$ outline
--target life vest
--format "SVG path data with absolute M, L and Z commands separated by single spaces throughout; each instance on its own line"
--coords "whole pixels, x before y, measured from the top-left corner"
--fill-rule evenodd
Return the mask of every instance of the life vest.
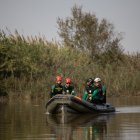
M 54 89 L 54 93 L 57 94 L 62 94 L 63 90 L 63 86 L 61 85 L 57 85 L 59 84 L 55 85 Z

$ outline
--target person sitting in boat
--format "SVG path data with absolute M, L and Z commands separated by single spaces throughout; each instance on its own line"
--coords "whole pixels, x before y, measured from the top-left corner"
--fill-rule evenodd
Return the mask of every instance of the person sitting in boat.
M 62 78 L 61 76 L 56 76 L 56 81 L 55 86 L 54 84 L 51 88 L 50 96 L 51 98 L 57 94 L 62 94 L 63 92 Z
M 101 84 L 101 79 L 99 78 L 95 78 L 94 81 L 94 90 L 92 94 L 92 103 L 94 103 L 99 104 L 106 103 L 106 87 L 105 86 Z
M 85 87 L 84 96 L 83 94 L 83 99 L 88 101 L 91 102 L 93 90 L 94 90 L 94 79 L 92 78 L 88 78 L 90 79 L 87 79 Z
M 74 88 L 74 87 L 70 78 L 66 78 L 65 81 L 65 85 L 63 87 L 63 94 L 65 94 L 68 95 L 66 94 L 76 95 Z

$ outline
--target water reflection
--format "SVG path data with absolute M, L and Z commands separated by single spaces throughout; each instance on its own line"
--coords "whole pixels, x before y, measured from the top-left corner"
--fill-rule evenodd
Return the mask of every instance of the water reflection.
M 45 102 L 14 102 L 7 104 L 0 104 L 0 139 L 3 140 L 60 140 L 115 140 L 139 140 L 140 136 L 140 98 L 137 97 L 136 102 L 134 97 L 130 99 L 130 105 L 128 99 L 121 102 L 123 104 L 119 104 L 118 98 L 116 98 L 116 102 L 114 101 L 114 106 L 116 106 L 117 101 L 117 105 L 116 109 L 118 111 L 114 114 L 109 114 L 91 115 L 87 114 L 83 115 L 68 115 L 64 116 L 58 115 L 46 115 Z M 113 103 L 112 99 L 111 102 Z M 124 102 L 127 101 L 127 103 Z M 139 103 L 138 101 L 139 98 Z
M 51 128 L 51 133 L 53 133 L 57 140 L 63 140 L 61 139 L 68 140 L 75 139 L 77 140 L 77 138 L 81 140 L 95 140 L 99 139 L 101 140 L 106 138 L 107 136 L 107 122 L 115 115 L 113 114 L 105 114 L 95 115 L 88 114 L 84 115 L 62 115 L 64 116 L 58 115 L 47 115 L 46 121 L 47 125 Z

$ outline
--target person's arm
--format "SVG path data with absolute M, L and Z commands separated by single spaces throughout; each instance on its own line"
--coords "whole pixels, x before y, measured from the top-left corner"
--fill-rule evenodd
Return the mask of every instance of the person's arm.
M 102 86 L 103 95 L 102 102 L 105 103 L 106 103 L 106 87 L 104 86 Z
M 74 86 L 72 86 L 71 95 L 74 95 L 75 97 L 76 93 L 74 89 Z
M 96 90 L 93 91 L 92 95 L 92 99 L 93 101 L 96 96 L 98 92 L 97 88 Z
M 66 94 L 65 84 L 64 86 L 63 84 L 63 89 L 62 94 Z
M 52 98 L 55 94 L 54 92 L 55 86 L 54 84 L 51 88 L 50 97 Z
M 106 87 L 104 86 L 102 86 L 103 95 L 106 95 Z
M 85 100 L 87 99 L 87 95 L 88 95 L 87 91 L 85 91 L 83 96 L 82 99 Z

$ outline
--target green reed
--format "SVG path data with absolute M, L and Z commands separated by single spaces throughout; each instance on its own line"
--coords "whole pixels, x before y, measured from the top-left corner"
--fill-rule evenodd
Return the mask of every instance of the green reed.
M 86 52 L 75 49 L 70 48 L 62 45 L 57 42 L 48 42 L 45 38 L 36 36 L 34 37 L 31 36 L 25 37 L 21 35 L 16 31 L 15 34 L 11 34 L 7 35 L 2 31 L 0 33 L 0 77 L 2 81 L 0 84 L 0 86 L 4 85 L 5 89 L 9 96 L 15 94 L 19 96 L 23 96 L 27 94 L 34 98 L 48 98 L 50 90 L 51 85 L 55 83 L 55 76 L 59 74 L 63 76 L 63 80 L 66 77 L 71 77 L 75 86 L 78 95 L 82 95 L 84 90 L 84 85 L 87 78 L 92 77 L 101 77 L 104 83 L 107 87 L 107 95 L 110 96 L 114 95 L 115 96 L 126 95 L 124 96 L 134 95 L 138 95 L 140 91 L 140 54 L 122 54 L 121 57 L 122 57 L 119 61 L 111 62 L 111 58 L 106 55 L 99 55 L 97 59 L 91 59 L 90 55 Z

